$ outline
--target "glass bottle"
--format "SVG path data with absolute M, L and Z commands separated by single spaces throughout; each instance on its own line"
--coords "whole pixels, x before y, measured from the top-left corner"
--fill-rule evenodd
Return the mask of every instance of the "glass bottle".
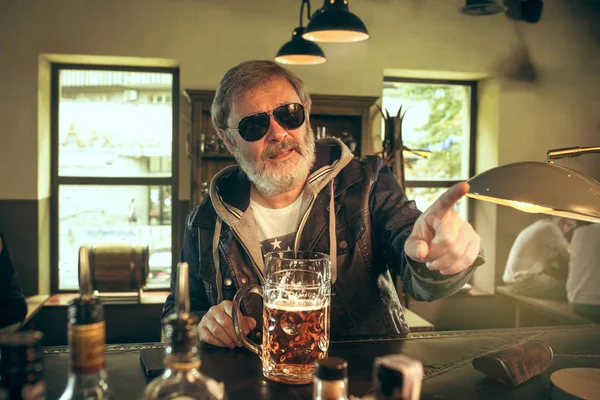
M 0 339 L 0 400 L 45 400 L 46 396 L 45 383 L 43 377 L 43 358 L 40 344 L 43 334 L 38 331 L 24 331 L 9 334 Z
M 200 194 L 201 192 L 201 197 L 204 198 L 205 196 L 209 196 L 210 192 L 209 185 L 209 183 L 205 181 L 201 183 L 201 189 Z
M 175 312 L 164 320 L 166 344 L 164 361 L 165 369 L 162 375 L 156 378 L 148 384 L 144 392 L 143 399 L 148 400 L 222 400 L 226 399 L 224 385 L 204 375 L 199 371 L 200 365 L 200 359 L 198 347 L 198 335 L 196 329 L 198 320 L 189 313 L 188 276 L 188 263 L 178 263 Z
M 79 256 L 79 279 L 81 295 L 70 303 L 67 310 L 69 354 L 69 373 L 67 385 L 59 400 L 108 400 L 113 398 L 109 391 L 105 363 L 105 325 L 103 305 L 100 299 L 92 295 L 93 291 L 91 283 L 89 267 L 89 254 L 86 246 L 81 246 Z
M 349 133 L 345 131 L 346 132 L 342 132 L 341 139 L 343 143 L 347 145 L 351 152 L 354 153 L 356 150 L 357 143 L 353 136 Z
M 81 399 L 90 400 L 105 400 L 113 398 L 109 393 L 105 363 L 105 325 L 103 307 L 100 299 L 93 297 L 80 297 L 73 300 L 68 308 L 68 337 L 70 353 L 69 366 L 69 376 L 66 388 L 59 400 Z
M 347 363 L 343 358 L 330 357 L 319 360 L 315 362 L 315 368 L 313 376 L 313 400 L 348 400 L 348 386 Z

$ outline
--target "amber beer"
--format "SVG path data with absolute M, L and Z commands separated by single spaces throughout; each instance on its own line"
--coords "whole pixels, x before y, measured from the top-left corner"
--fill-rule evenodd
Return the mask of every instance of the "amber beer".
M 273 380 L 281 380 L 277 377 L 286 377 L 280 381 L 287 381 L 290 375 L 295 376 L 311 376 L 315 361 L 326 357 L 329 343 L 329 334 L 326 322 L 329 312 L 328 307 L 322 304 L 315 306 L 313 301 L 308 301 L 292 304 L 286 300 L 281 300 L 271 304 L 265 304 L 263 316 L 263 333 L 264 337 L 263 354 L 263 365 Z
M 267 379 L 290 384 L 311 384 L 315 361 L 326 357 L 329 343 L 330 304 L 331 284 L 330 274 L 331 266 L 328 254 L 300 251 L 269 252 L 265 257 L 265 277 L 263 286 L 248 285 L 239 289 L 233 300 L 233 323 L 237 338 L 250 350 L 261 357 L 263 374 Z M 248 340 L 243 331 L 241 323 L 241 299 L 249 293 L 255 293 L 263 297 L 263 328 L 262 343 L 258 344 Z

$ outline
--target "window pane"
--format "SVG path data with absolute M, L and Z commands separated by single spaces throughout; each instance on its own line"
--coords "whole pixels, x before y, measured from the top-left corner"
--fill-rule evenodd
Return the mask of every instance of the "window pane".
M 401 106 L 406 113 L 402 123 L 402 134 L 403 144 L 413 150 L 425 150 L 431 153 L 426 158 L 404 151 L 406 180 L 450 180 L 467 179 L 469 175 L 470 113 L 470 86 L 393 82 L 386 81 L 384 85 L 382 103 L 383 109 L 388 111 L 390 115 L 395 116 Z
M 406 188 L 407 197 L 411 200 L 415 200 L 418 210 L 424 211 L 432 205 L 448 188 L 435 188 L 413 187 Z M 467 200 L 465 196 L 457 202 L 453 209 L 460 214 L 463 219 L 467 220 Z
M 170 186 L 119 186 L 59 185 L 59 290 L 78 289 L 78 248 L 84 244 L 115 243 L 148 244 L 150 253 L 149 260 L 150 268 L 149 287 L 165 287 L 169 285 L 171 268 L 171 210 L 172 202 Z
M 171 177 L 172 135 L 172 73 L 78 70 L 61 70 L 59 88 L 59 121 L 58 154 L 59 176 L 160 177 Z

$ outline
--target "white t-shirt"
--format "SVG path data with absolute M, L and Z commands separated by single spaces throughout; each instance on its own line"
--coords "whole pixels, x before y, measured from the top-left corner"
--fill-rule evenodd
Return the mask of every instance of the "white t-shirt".
M 561 259 L 560 254 L 566 255 L 569 244 L 559 226 L 547 219 L 543 219 L 535 222 L 520 232 L 511 248 L 503 277 L 504 283 L 514 283 L 518 280 L 527 276 L 532 275 L 539 274 L 558 260 Z M 566 265 L 559 266 L 566 269 Z
M 294 238 L 299 224 L 302 199 L 301 195 L 291 204 L 283 208 L 275 209 L 264 207 L 250 199 L 250 206 L 252 210 L 258 232 L 258 236 L 263 254 L 277 250 L 292 250 L 294 246 Z
M 600 305 L 600 223 L 594 223 L 589 225 L 581 226 L 574 231 L 569 250 L 570 254 L 569 271 L 566 287 L 569 302 L 577 304 Z

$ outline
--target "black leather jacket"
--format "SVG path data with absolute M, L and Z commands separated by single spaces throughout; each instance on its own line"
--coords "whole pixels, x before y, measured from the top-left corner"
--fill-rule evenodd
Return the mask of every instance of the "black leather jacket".
M 302 198 L 306 224 L 301 223 L 295 249 L 331 253 L 329 228 L 330 192 L 332 181 L 334 194 L 337 277 L 332 289 L 330 336 L 333 340 L 364 335 L 404 335 L 409 331 L 394 283 L 394 276 L 398 275 L 403 283 L 403 287 L 414 299 L 430 301 L 453 294 L 460 289 L 472 274 L 475 265 L 461 273 L 448 277 L 406 258 L 403 245 L 420 213 L 413 201 L 409 201 L 390 170 L 379 157 L 369 155 L 358 162 L 340 141 L 331 139 L 317 142 L 317 159 Z M 201 318 L 219 299 L 232 300 L 237 289 L 245 285 L 260 284 L 262 279 L 262 258 L 249 204 L 250 182 L 237 166 L 225 168 L 211 182 L 211 193 L 187 217 L 181 260 L 189 262 L 190 297 L 191 310 Z M 246 314 L 256 318 L 258 325 L 255 333 L 261 329 L 262 307 L 259 296 L 251 295 L 244 304 Z M 164 304 L 163 317 L 173 312 L 174 299 L 172 293 Z M 219 236 L 218 253 L 214 252 L 213 239 L 216 230 Z M 214 256 L 219 258 L 219 273 L 215 268 Z M 175 273 L 170 287 L 173 294 L 175 285 Z

